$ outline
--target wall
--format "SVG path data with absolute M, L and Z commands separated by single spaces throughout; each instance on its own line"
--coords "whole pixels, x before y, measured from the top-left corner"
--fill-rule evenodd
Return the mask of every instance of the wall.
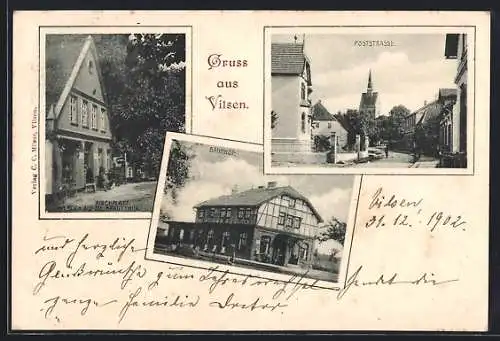
M 463 49 L 463 44 L 465 40 L 466 43 L 466 35 L 460 34 L 458 43 L 457 64 L 457 77 L 456 81 L 457 89 L 457 100 L 455 105 L 453 109 L 453 117 L 452 122 L 453 132 L 452 139 L 453 137 L 452 152 L 458 152 L 463 148 L 462 144 L 466 145 L 466 141 L 462 141 L 460 136 L 461 124 L 460 118 L 461 114 L 461 110 L 463 98 L 467 101 L 467 95 L 465 90 L 465 98 L 462 92 L 461 88 L 464 84 L 467 90 L 467 51 Z M 466 113 L 463 114 L 467 115 Z
M 198 246 L 202 252 L 207 242 L 209 230 L 213 229 L 214 234 L 208 246 L 208 251 L 211 252 L 214 245 L 217 245 L 216 253 L 221 253 L 222 239 L 223 232 L 230 232 L 230 238 L 226 245 L 234 244 L 236 247 L 236 257 L 250 259 L 253 242 L 254 232 L 254 227 L 245 225 L 234 224 L 230 225 L 226 224 L 213 224 L 187 223 L 169 222 L 168 227 L 163 223 L 161 228 L 166 231 L 158 234 L 156 243 L 163 244 L 180 244 Z M 238 249 L 240 233 L 247 233 L 246 245 Z M 226 246 L 225 254 L 230 255 L 230 247 Z M 180 230 L 184 230 L 182 240 L 180 237 Z
M 314 237 L 316 233 L 316 229 L 319 222 L 309 206 L 305 202 L 300 199 L 296 199 L 295 207 L 291 207 L 287 206 L 285 201 L 281 197 L 276 197 L 265 203 L 259 208 L 258 213 L 257 225 L 275 230 L 279 232 L 282 231 L 287 231 L 301 235 L 305 237 Z M 282 212 L 288 215 L 301 218 L 300 228 L 293 227 L 289 228 L 285 228 L 286 220 L 284 225 L 278 224 L 279 220 L 279 213 Z
M 196 214 L 196 222 L 199 223 L 203 222 L 206 223 L 219 223 L 242 224 L 250 224 L 254 225 L 256 221 L 257 213 L 257 209 L 252 207 L 240 207 L 236 206 L 220 207 L 215 207 L 205 206 L 197 209 Z M 238 215 L 239 208 L 243 208 L 245 211 L 241 219 Z M 214 210 L 214 215 L 212 218 L 210 214 L 212 207 Z M 250 213 L 248 217 L 245 214 L 247 209 L 249 209 Z M 231 209 L 229 218 L 227 215 L 228 208 Z M 223 218 L 220 212 L 224 210 L 225 214 Z M 204 216 L 200 217 L 200 211 L 203 211 L 203 215 Z
M 92 53 L 88 52 L 76 78 L 71 93 L 67 96 L 57 120 L 57 129 L 61 129 L 99 138 L 112 139 L 110 128 L 109 115 L 108 109 L 103 97 L 101 85 L 95 67 L 95 59 Z M 97 105 L 97 116 L 98 130 L 93 130 L 90 124 L 90 119 L 88 127 L 83 127 L 80 105 L 82 98 L 88 101 L 88 116 L 90 117 L 92 112 L 92 105 Z M 77 104 L 78 120 L 78 125 L 72 124 L 70 118 L 70 99 L 72 95 L 78 98 Z M 105 131 L 100 128 L 101 121 L 100 117 L 102 108 L 104 108 L 106 113 L 105 117 Z M 94 65 L 94 70 L 92 74 L 88 71 L 88 61 L 92 61 Z
M 298 111 L 299 109 L 300 89 L 300 79 L 298 76 L 290 75 L 272 75 L 272 108 L 278 115 L 278 120 L 276 126 L 272 131 L 272 138 L 298 138 L 299 122 L 300 124 Z
M 348 140 L 348 133 L 337 120 L 333 120 L 331 121 L 313 121 L 313 125 L 312 134 L 317 135 L 330 136 L 331 132 L 335 132 L 338 139 L 338 145 L 342 148 L 347 144 Z M 331 128 L 327 128 L 329 123 L 331 124 Z M 320 127 L 316 127 L 317 124 Z

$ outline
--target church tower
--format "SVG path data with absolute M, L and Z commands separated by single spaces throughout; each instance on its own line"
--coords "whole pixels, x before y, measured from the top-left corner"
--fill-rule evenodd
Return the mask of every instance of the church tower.
M 362 114 L 369 115 L 373 119 L 375 118 L 379 110 L 378 99 L 378 92 L 374 92 L 372 80 L 372 74 L 371 69 L 369 71 L 367 88 L 366 92 L 362 93 L 359 108 L 359 112 Z

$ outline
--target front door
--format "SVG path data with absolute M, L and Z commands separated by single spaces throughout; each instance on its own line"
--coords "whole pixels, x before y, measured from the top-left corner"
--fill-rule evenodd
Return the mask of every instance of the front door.
M 274 238 L 273 253 L 273 263 L 277 265 L 285 266 L 286 265 L 286 261 L 287 243 L 287 237 L 283 235 L 278 235 Z

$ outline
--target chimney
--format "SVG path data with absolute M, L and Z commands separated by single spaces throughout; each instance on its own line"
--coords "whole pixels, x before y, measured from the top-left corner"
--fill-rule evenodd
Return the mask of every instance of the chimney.
M 424 103 L 424 106 L 427 105 L 427 101 L 425 99 Z
M 263 189 L 266 187 L 262 185 L 257 187 L 259 188 L 257 189 Z
M 237 185 L 234 185 L 231 191 L 231 194 L 234 194 L 238 193 L 238 189 Z
M 276 188 L 277 186 L 277 182 L 275 181 L 271 181 L 269 182 L 268 183 L 267 189 L 268 188 Z

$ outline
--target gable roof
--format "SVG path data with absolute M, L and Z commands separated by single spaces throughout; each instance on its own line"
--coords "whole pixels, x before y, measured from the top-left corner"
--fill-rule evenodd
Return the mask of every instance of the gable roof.
M 351 132 L 353 130 L 351 125 L 345 114 L 338 113 L 334 115 L 334 116 L 339 123 L 347 132 Z
M 377 101 L 378 96 L 378 92 L 372 92 L 371 95 L 367 93 L 362 93 L 361 97 L 360 108 L 361 109 L 365 106 L 375 106 Z
M 282 187 L 276 187 L 270 188 L 268 187 L 251 189 L 244 191 L 222 196 L 204 201 L 193 207 L 197 208 L 206 206 L 210 207 L 225 206 L 257 206 L 274 198 L 285 194 L 293 197 L 302 199 L 311 209 L 321 223 L 323 220 L 317 211 L 306 197 L 290 186 L 284 186 Z
M 46 110 L 54 110 L 54 114 L 57 119 L 64 103 L 77 76 L 86 54 L 91 49 L 96 59 L 95 66 L 100 84 L 103 85 L 102 76 L 98 59 L 97 50 L 91 35 L 67 34 L 50 34 L 46 36 L 45 63 L 45 82 Z M 103 86 L 102 90 L 106 102 L 106 93 Z M 55 108 L 51 109 L 52 105 Z
M 441 112 L 443 108 L 443 106 L 440 102 L 436 100 L 426 105 L 414 112 L 415 115 L 419 118 L 417 123 L 415 124 L 422 124 L 429 120 L 438 116 Z
M 312 108 L 312 120 L 315 121 L 332 121 L 337 119 L 324 107 L 324 106 L 319 100 Z
M 271 48 L 271 72 L 274 74 L 280 74 L 301 75 L 304 69 L 306 61 L 306 57 L 303 51 L 303 44 L 287 43 L 272 43 Z

